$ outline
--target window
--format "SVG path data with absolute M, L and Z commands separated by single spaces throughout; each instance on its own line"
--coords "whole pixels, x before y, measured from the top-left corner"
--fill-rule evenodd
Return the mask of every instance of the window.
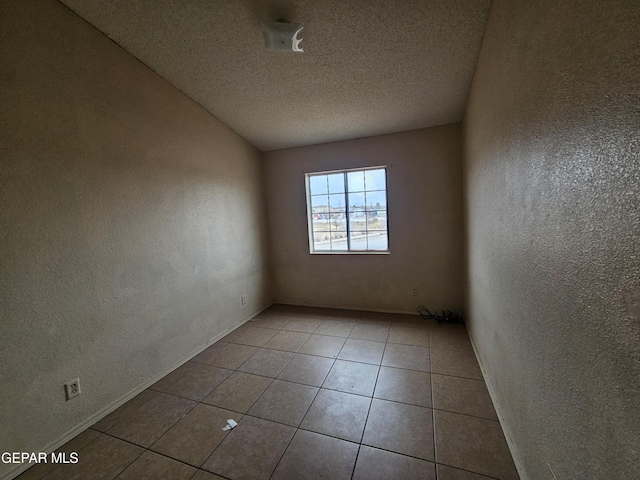
M 387 206 L 386 167 L 372 167 L 365 169 L 310 173 L 306 175 L 307 206 L 310 249 L 311 253 L 373 253 L 388 252 L 388 223 Z

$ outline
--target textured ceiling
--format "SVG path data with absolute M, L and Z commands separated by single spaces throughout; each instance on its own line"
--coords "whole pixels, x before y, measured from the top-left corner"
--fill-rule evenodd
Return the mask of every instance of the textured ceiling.
M 358 1 L 336 0 L 291 0 L 285 2 L 238 0 L 61 0 L 66 5 L 209 111 L 262 151 L 396 132 L 457 122 L 462 118 L 488 15 L 490 0 L 378 0 Z M 279 19 L 301 24 L 304 54 L 265 51 L 261 22 Z

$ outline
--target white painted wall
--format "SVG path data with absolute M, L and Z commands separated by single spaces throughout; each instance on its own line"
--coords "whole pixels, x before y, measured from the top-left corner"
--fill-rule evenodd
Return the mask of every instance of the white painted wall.
M 463 246 L 461 184 L 461 130 L 459 124 L 354 140 L 268 152 L 264 155 L 274 296 L 278 302 L 413 313 L 420 304 L 432 309 L 456 309 L 462 306 Z M 391 253 L 387 255 L 310 255 L 309 250 L 305 190 L 305 173 L 380 165 L 388 165 L 389 240 Z M 419 286 L 419 296 L 411 297 L 410 286 Z
M 640 99 L 640 9 L 634 0 L 610 1 L 586 0 L 517 2 L 494 0 L 465 119 L 465 180 L 469 270 L 469 329 L 487 376 L 486 380 L 518 460 L 523 480 L 543 480 L 556 479 L 640 479 Z
M 2 344 L 0 352 L 0 451 L 38 451 L 57 446 L 65 436 L 131 392 L 180 363 L 222 333 L 238 325 L 271 301 L 266 264 L 266 228 L 260 153 L 178 91 L 56 1 L 35 0 L 27 2 L 17 0 L 0 3 L 0 106 L 1 149 L 0 154 L 0 336 Z M 81 379 L 82 395 L 65 403 L 63 383 L 77 377 Z M 247 295 L 248 306 L 240 307 L 240 295 Z M 10 468 L 0 463 L 0 477 Z

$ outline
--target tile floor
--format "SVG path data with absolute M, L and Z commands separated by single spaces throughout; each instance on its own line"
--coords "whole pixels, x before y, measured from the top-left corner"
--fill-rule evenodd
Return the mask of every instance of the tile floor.
M 448 480 L 519 479 L 464 327 L 441 325 L 412 316 L 275 305 L 210 347 L 63 446 L 60 451 L 78 451 L 80 462 L 70 465 L 37 464 L 18 478 L 22 479 L 174 479 L 178 480 L 253 479 L 299 479 L 366 480 L 385 479 Z M 239 425 L 229 433 L 221 430 L 230 417 Z

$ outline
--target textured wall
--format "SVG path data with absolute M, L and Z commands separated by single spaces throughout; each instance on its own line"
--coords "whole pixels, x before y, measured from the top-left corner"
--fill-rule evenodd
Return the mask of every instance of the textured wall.
M 523 478 L 535 480 L 566 479 L 628 479 L 640 477 L 640 164 L 639 152 L 640 112 L 640 10 L 636 1 L 547 1 L 520 2 L 494 0 L 465 119 L 465 183 L 468 235 L 470 330 L 496 403 L 521 464 Z
M 409 312 L 414 313 L 417 306 L 422 304 L 439 309 L 454 309 L 462 305 L 462 271 L 461 130 L 459 124 L 356 140 L 269 152 L 265 154 L 265 172 L 275 300 L 287 303 L 324 305 L 340 307 Z M 390 255 L 310 255 L 308 239 L 304 174 L 310 172 L 388 164 L 388 194 Z M 419 287 L 419 297 L 412 297 L 409 288 L 414 285 Z
M 174 366 L 221 333 L 239 324 L 270 301 L 266 263 L 266 226 L 259 152 L 56 1 L 15 1 L 1 2 L 0 132 L 2 136 L 0 180 L 0 301 L 1 451 L 34 451 L 56 444 L 65 434 L 129 392 Z M 80 376 L 83 394 L 65 403 L 63 383 Z M 240 294 L 248 295 L 248 305 L 240 308 Z

